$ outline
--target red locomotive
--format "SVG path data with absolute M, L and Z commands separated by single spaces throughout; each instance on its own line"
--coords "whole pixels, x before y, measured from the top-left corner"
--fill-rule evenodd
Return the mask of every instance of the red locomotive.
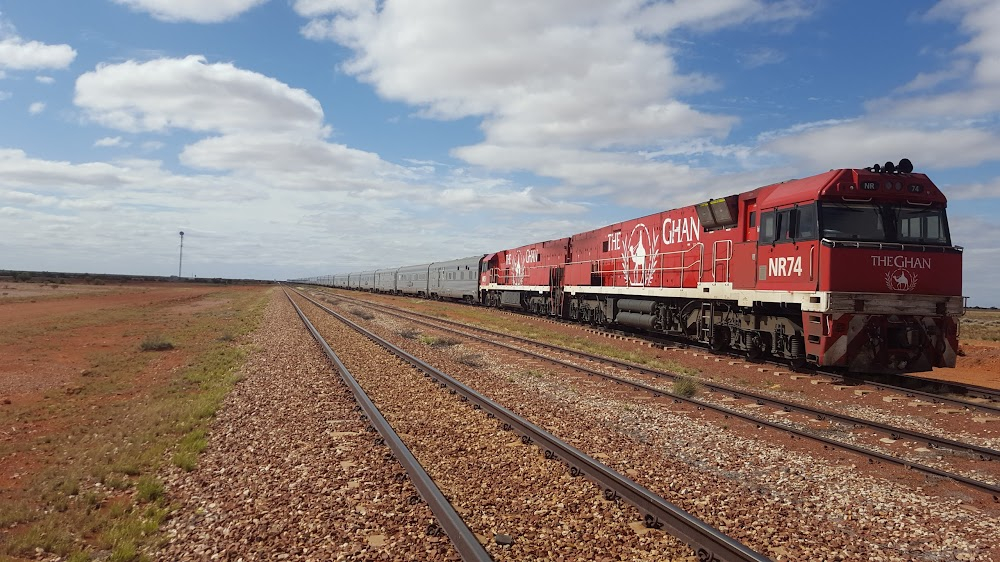
M 959 316 L 964 312 L 961 291 L 961 248 L 951 244 L 946 215 L 946 198 L 924 174 L 913 173 L 909 160 L 861 169 L 840 169 L 607 226 L 567 238 L 524 246 L 484 256 L 480 268 L 480 302 L 601 325 L 615 324 L 702 341 L 717 349 L 741 349 L 752 357 L 769 356 L 851 371 L 893 373 L 925 371 L 935 367 L 955 367 Z

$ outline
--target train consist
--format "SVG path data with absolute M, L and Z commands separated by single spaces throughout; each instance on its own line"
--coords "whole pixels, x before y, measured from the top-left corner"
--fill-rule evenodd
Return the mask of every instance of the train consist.
M 899 163 L 860 169 L 839 169 L 622 222 L 568 237 L 450 261 L 298 280 L 335 287 L 463 301 L 600 325 L 617 325 L 704 342 L 716 349 L 740 349 L 752 358 L 783 358 L 795 363 L 866 373 L 900 373 L 926 371 L 934 367 L 955 367 L 959 316 L 964 312 L 961 292 L 962 248 L 951 243 L 946 214 L 946 198 L 925 174 L 914 173 L 908 159 Z

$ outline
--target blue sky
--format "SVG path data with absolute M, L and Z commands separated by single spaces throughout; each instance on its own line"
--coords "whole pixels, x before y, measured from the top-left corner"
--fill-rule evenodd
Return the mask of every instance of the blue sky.
M 281 279 L 459 257 L 567 235 L 664 209 L 840 167 L 860 167 L 908 157 L 948 194 L 953 239 L 965 248 L 964 291 L 974 305 L 1000 305 L 993 282 L 1000 274 L 1000 204 L 1000 4 L 992 0 L 841 2 L 830 0 L 609 1 L 605 0 L 372 2 L 365 0 L 0 0 L 0 268 L 166 275 L 177 273 L 178 231 L 184 230 L 184 275 Z

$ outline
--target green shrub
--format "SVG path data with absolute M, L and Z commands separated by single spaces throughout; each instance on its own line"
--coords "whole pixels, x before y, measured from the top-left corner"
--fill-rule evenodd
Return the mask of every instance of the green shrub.
M 353 308 L 350 312 L 354 315 L 365 320 L 370 320 L 376 317 L 372 313 L 363 309 L 357 308 Z
M 466 365 L 475 368 L 484 367 L 485 363 L 482 356 L 477 354 L 464 354 L 456 360 L 461 364 Z
M 173 344 L 160 336 L 152 336 L 147 338 L 141 343 L 140 347 L 142 351 L 161 351 L 170 350 L 174 348 Z
M 138 500 L 148 502 L 154 501 L 162 497 L 164 490 L 164 486 L 159 480 L 151 476 L 147 475 L 141 477 L 138 482 L 136 487 Z
M 694 378 L 687 376 L 679 376 L 673 380 L 673 393 L 686 398 L 692 398 L 700 391 L 700 384 Z

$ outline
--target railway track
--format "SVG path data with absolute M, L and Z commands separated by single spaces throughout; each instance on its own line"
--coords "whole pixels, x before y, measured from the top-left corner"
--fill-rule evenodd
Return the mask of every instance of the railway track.
M 786 362 L 771 360 L 758 360 L 760 364 L 769 365 L 810 375 L 823 377 L 831 383 L 856 386 L 867 385 L 875 389 L 897 392 L 911 398 L 921 399 L 934 404 L 944 404 L 981 412 L 992 415 L 1000 415 L 1000 390 L 985 387 L 910 375 L 847 374 L 835 371 L 802 367 L 793 368 Z M 686 340 L 678 340 L 663 336 L 657 336 L 645 333 L 613 328 L 586 328 L 596 333 L 606 333 L 644 340 L 665 347 L 695 348 L 722 357 L 745 360 L 745 354 L 730 352 L 720 352 L 712 350 L 710 346 Z M 553 322 L 579 326 L 580 324 L 566 322 L 560 319 L 547 319 Z M 936 391 L 920 390 L 933 387 Z M 512 314 L 523 314 L 518 312 L 503 311 Z
M 341 315 L 300 294 L 318 308 L 420 371 L 428 386 L 438 386 L 468 406 L 501 424 L 502 429 L 516 432 L 524 445 L 534 444 L 544 451 L 544 459 L 560 459 L 568 466 L 570 475 L 584 477 L 600 486 L 605 500 L 613 503 L 622 500 L 636 507 L 642 515 L 645 527 L 657 529 L 662 528 L 691 547 L 699 561 L 762 561 L 767 559 L 675 506 L 627 477 L 613 470 L 529 421 L 428 364 L 416 358 Z M 463 560 L 483 560 L 490 559 L 466 525 L 386 420 L 308 318 L 293 298 L 289 297 L 306 326 L 337 366 L 344 381 L 354 394 L 361 409 L 404 467 L 423 498 L 434 512 L 442 528 L 453 541 Z
M 947 404 L 957 407 L 980 411 L 987 414 L 1000 416 L 1000 390 L 985 387 L 910 375 L 845 374 L 840 372 L 821 369 L 797 368 L 797 372 L 826 377 L 831 383 L 849 385 L 869 385 L 876 389 L 898 392 L 912 398 L 921 399 L 936 404 Z M 675 347 L 700 349 L 707 353 L 729 358 L 745 359 L 745 354 L 718 352 L 711 350 L 709 346 L 688 340 L 675 339 L 665 335 L 657 335 L 623 328 L 585 327 L 595 333 L 616 335 L 643 340 L 666 348 Z M 570 326 L 583 326 L 582 324 L 551 317 L 545 317 L 507 309 L 502 309 L 505 314 L 520 315 Z M 760 360 L 759 363 L 792 369 L 787 363 L 773 360 Z M 936 391 L 922 390 L 928 388 L 938 389 Z
M 394 457 L 403 467 L 410 480 L 436 517 L 439 527 L 428 526 L 427 535 L 436 535 L 440 528 L 449 537 L 464 562 L 483 562 L 493 560 L 461 517 L 452 506 L 400 437 L 394 430 L 351 373 L 309 320 L 291 296 L 286 293 L 297 314 L 329 359 L 334 363 L 342 381 L 349 390 L 357 404 L 356 410 L 361 410 L 370 423 L 370 427 L 380 435 L 380 441 L 389 447 Z
M 448 331 L 509 350 L 528 354 L 536 358 L 557 363 L 567 368 L 608 379 L 655 395 L 670 395 L 676 400 L 686 400 L 700 408 L 711 409 L 727 417 L 737 417 L 751 422 L 819 441 L 826 445 L 848 450 L 866 457 L 871 461 L 892 463 L 939 477 L 948 478 L 992 495 L 996 499 L 1000 493 L 995 477 L 990 481 L 984 481 L 982 476 L 973 477 L 953 471 L 923 464 L 918 461 L 884 453 L 874 449 L 821 436 L 812 431 L 796 428 L 786 422 L 773 420 L 710 402 L 690 399 L 671 394 L 670 390 L 628 378 L 619 377 L 572 362 L 567 362 L 490 339 L 502 338 L 592 362 L 599 362 L 620 369 L 644 374 L 655 379 L 674 378 L 673 374 L 528 339 L 382 305 L 362 300 L 350 299 L 360 304 L 394 310 L 393 314 L 439 329 Z M 905 439 L 931 447 L 940 452 L 988 461 L 1000 460 L 1000 451 L 993 449 L 842 414 L 735 388 L 722 384 L 701 380 L 701 384 L 706 388 L 735 400 L 749 401 L 756 405 L 778 408 L 782 412 L 795 412 L 821 420 L 830 420 L 855 429 L 865 428 L 879 432 L 891 440 Z M 454 328 L 484 333 L 490 337 L 477 336 Z

